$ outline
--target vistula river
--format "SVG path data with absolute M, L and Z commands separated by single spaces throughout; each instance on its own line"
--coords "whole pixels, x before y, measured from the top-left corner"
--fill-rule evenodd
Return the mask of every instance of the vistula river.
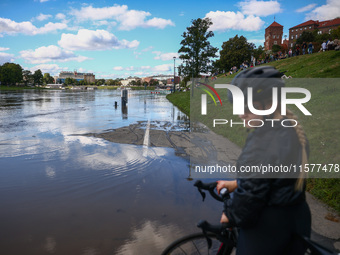
M 82 135 L 89 133 L 98 133 L 123 127 L 141 121 L 169 122 L 168 128 L 185 128 L 185 116 L 162 95 L 157 95 L 144 91 L 130 91 L 127 109 L 120 107 L 120 91 L 99 90 L 95 91 L 25 90 L 23 91 L 0 91 L 0 254 L 10 255 L 69 254 L 94 255 L 103 254 L 158 254 L 173 240 L 185 234 L 199 231 L 195 226 L 200 219 L 206 219 L 214 223 L 218 223 L 222 208 L 220 204 L 209 199 L 202 203 L 202 198 L 188 178 L 189 172 L 189 161 L 175 155 L 173 148 L 153 147 L 114 143 L 98 138 Z M 114 107 L 114 101 L 118 101 L 118 108 Z

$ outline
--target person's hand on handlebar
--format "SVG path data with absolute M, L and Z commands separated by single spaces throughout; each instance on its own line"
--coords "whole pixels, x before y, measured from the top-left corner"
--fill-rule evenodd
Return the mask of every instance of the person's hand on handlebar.
M 223 211 L 220 221 L 220 223 L 229 223 L 229 219 L 228 218 Z
M 217 181 L 217 184 L 216 189 L 218 193 L 219 195 L 222 188 L 226 188 L 230 194 L 232 192 L 237 188 L 237 181 L 235 180 L 231 181 Z

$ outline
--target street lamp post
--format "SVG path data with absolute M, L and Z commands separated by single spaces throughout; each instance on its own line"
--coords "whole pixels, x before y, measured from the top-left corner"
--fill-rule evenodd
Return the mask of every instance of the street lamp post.
M 174 81 L 173 90 L 175 94 L 175 61 L 176 57 L 175 56 L 173 57 L 174 61 Z

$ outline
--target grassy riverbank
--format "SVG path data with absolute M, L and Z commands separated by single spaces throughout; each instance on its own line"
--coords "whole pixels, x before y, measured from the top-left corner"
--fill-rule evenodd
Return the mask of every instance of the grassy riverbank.
M 297 115 L 305 130 L 310 143 L 310 163 L 317 163 L 322 164 L 335 163 L 340 164 L 340 132 L 339 128 L 340 124 L 339 116 L 340 112 L 339 100 L 340 96 L 340 91 L 339 82 L 331 79 L 313 79 L 313 82 L 306 81 L 306 79 L 294 79 L 298 78 L 340 78 L 340 52 L 332 51 L 290 58 L 270 63 L 270 64 L 288 76 L 293 76 L 292 83 L 286 86 L 299 87 L 303 87 L 307 89 L 311 92 L 312 98 L 305 106 L 312 114 L 312 116 L 305 116 L 298 109 L 291 108 Z M 340 213 L 340 178 L 332 179 L 310 178 L 308 181 L 308 191 L 335 209 Z M 212 123 L 208 118 L 201 121 L 216 133 L 223 135 L 241 147 L 243 146 L 247 135 L 243 127 L 226 129 L 224 125 L 217 126 L 217 128 L 212 128 Z M 190 92 L 183 92 L 171 94 L 167 96 L 168 100 L 177 106 L 184 112 L 190 116 Z M 217 91 L 221 96 L 224 108 L 229 108 L 223 116 L 227 119 L 234 119 L 231 110 L 231 105 L 227 103 L 225 91 Z M 221 109 L 208 102 L 208 112 L 212 114 Z M 200 106 L 194 104 L 191 114 L 200 109 Z M 216 83 L 221 83 L 218 79 Z
M 21 90 L 32 89 L 30 90 L 38 89 L 42 89 L 44 88 L 40 88 L 25 86 L 0 86 L 0 91 L 14 91 Z

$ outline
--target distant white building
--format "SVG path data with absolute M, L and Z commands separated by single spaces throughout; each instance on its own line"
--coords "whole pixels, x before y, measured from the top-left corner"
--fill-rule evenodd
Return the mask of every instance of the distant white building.
M 121 80 L 121 82 L 122 86 L 126 86 L 130 84 L 130 82 L 140 80 L 142 79 L 138 77 L 129 77 L 124 80 Z

